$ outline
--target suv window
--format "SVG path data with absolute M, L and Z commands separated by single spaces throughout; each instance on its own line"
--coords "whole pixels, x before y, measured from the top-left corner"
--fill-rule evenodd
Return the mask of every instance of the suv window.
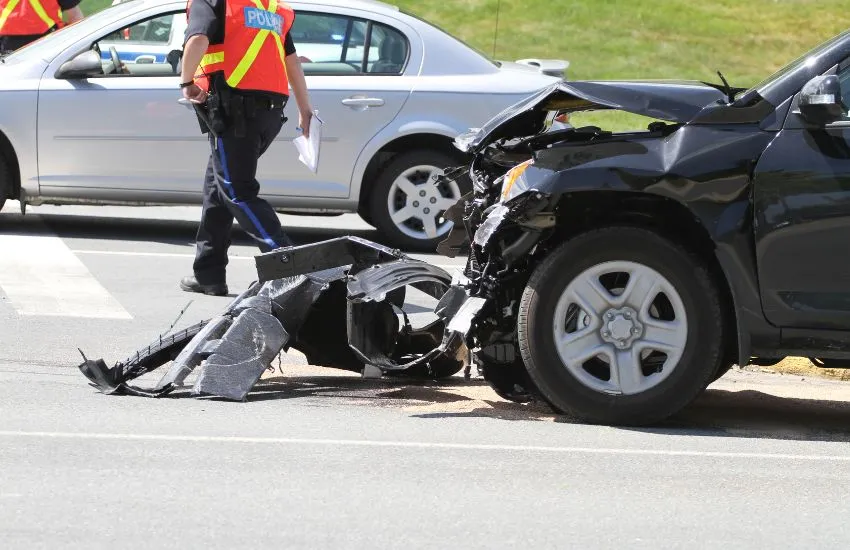
M 322 75 L 389 74 L 402 74 L 406 63 L 409 49 L 407 40 L 402 33 L 385 25 L 361 19 L 338 15 L 309 12 L 299 12 L 290 33 L 302 63 L 305 74 Z M 370 49 L 367 57 L 365 50 L 368 42 Z

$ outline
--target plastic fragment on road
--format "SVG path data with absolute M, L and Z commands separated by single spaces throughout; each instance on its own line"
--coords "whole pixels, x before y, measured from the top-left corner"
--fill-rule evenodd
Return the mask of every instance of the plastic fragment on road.
M 211 396 L 231 400 L 244 400 L 276 356 L 294 347 L 305 354 L 310 364 L 361 372 L 372 370 L 412 372 L 416 369 L 453 373 L 462 369 L 467 352 L 464 335 L 448 328 L 451 315 L 462 309 L 473 317 L 480 306 L 461 308 L 466 295 L 451 287 L 451 277 L 443 269 L 406 256 L 400 252 L 363 239 L 348 237 L 279 250 L 256 256 L 258 280 L 232 301 L 221 315 L 184 330 L 162 336 L 126 360 L 109 367 L 102 359 L 86 360 L 78 366 L 94 387 L 107 394 L 163 397 L 184 386 L 187 378 L 197 370 L 197 377 L 191 388 L 192 396 Z M 440 301 L 435 310 L 438 319 L 421 328 L 412 328 L 405 314 L 403 327 L 396 320 L 408 285 Z M 167 372 L 153 388 L 143 388 L 129 382 L 170 362 Z M 461 323 L 468 331 L 472 317 Z

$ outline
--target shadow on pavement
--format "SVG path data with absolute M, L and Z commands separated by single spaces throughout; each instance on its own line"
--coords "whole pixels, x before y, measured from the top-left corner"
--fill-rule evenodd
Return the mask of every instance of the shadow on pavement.
M 553 413 L 544 403 L 520 404 L 504 401 L 481 379 L 466 380 L 458 376 L 439 381 L 415 381 L 407 379 L 365 379 L 355 376 L 298 376 L 272 378 L 259 383 L 247 398 L 249 402 L 296 398 L 304 398 L 319 406 L 357 405 L 384 408 L 402 409 L 414 418 L 429 419 L 454 418 L 485 418 L 520 421 L 546 421 L 560 423 L 578 423 L 573 418 Z M 761 438 L 783 440 L 836 441 L 850 442 L 850 403 L 830 400 L 781 397 L 753 390 L 735 391 L 709 389 L 689 407 L 669 420 L 653 427 L 624 427 L 619 429 L 670 435 Z
M 692 405 L 659 427 L 637 429 L 644 432 L 708 436 L 761 438 L 765 439 L 850 442 L 850 402 L 830 400 L 782 397 L 754 390 L 735 391 L 709 389 Z

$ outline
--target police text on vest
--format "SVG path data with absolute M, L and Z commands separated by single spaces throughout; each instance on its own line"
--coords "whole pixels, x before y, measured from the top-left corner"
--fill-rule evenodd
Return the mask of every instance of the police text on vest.
M 244 18 L 246 27 L 270 31 L 278 35 L 282 35 L 283 18 L 276 13 L 252 7 L 244 7 Z

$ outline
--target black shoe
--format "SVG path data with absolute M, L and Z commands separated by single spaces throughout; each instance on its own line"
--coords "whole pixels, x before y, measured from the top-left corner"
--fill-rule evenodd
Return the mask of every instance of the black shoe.
M 224 296 L 228 294 L 228 288 L 225 283 L 204 285 L 198 282 L 194 276 L 187 276 L 180 280 L 180 288 L 185 291 L 217 296 Z

